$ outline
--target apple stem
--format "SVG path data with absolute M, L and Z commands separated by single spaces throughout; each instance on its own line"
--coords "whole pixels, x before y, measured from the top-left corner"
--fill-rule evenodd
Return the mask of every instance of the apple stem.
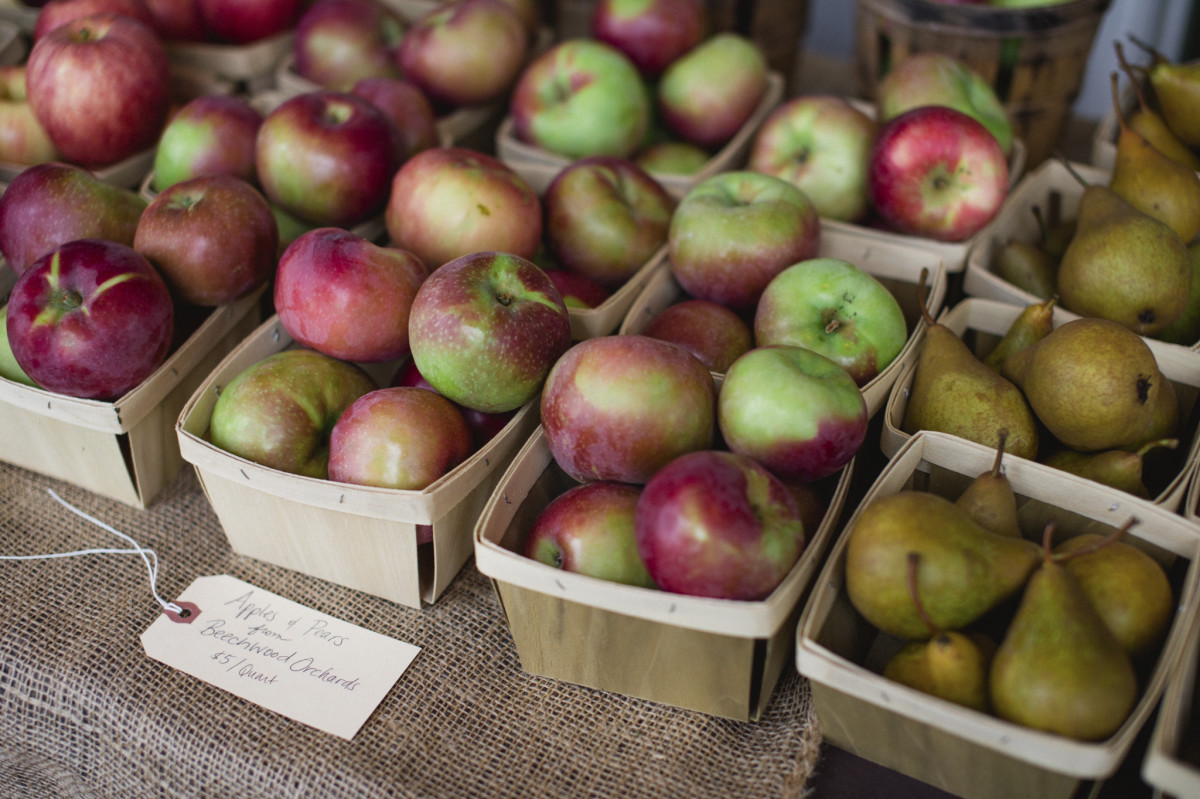
M 840 321 L 837 319 L 833 319 L 825 326 L 824 331 L 826 335 L 831 334 L 835 332 L 840 326 Z
M 513 296 L 510 292 L 504 292 L 497 295 L 497 301 L 503 306 L 507 307 L 512 304 Z

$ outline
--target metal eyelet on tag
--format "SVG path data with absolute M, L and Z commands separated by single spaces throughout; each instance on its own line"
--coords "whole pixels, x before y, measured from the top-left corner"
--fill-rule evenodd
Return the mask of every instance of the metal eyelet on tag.
M 175 602 L 174 606 L 178 607 L 180 611 L 175 611 L 169 608 L 164 608 L 163 613 L 172 621 L 176 623 L 186 624 L 190 624 L 198 618 L 201 612 L 199 607 L 195 603 L 183 601 L 184 602 Z

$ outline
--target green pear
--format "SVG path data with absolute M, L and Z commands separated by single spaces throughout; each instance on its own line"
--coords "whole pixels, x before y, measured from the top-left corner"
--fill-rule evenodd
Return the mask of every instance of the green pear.
M 1200 341 L 1200 241 L 1187 247 L 1192 273 L 1191 289 L 1183 313 L 1174 321 L 1157 333 L 1154 337 L 1160 340 L 1190 347 Z
M 995 258 L 995 271 L 1002 278 L 1018 288 L 1043 300 L 1052 297 L 1056 290 L 1057 274 L 1057 263 L 1050 255 L 1036 245 L 1017 238 L 1010 238 L 997 252 Z
M 1029 577 L 1016 610 L 995 653 L 989 675 L 989 692 L 996 716 L 1015 723 L 1075 739 L 1093 741 L 1109 738 L 1125 721 L 1138 699 L 1139 687 L 1131 659 L 1100 616 L 1077 579 L 1063 562 L 1069 555 L 1052 555 L 1050 543 L 1053 524 L 1047 526 L 1042 562 Z
M 1150 46 L 1130 35 L 1130 40 L 1152 55 L 1152 63 L 1145 71 L 1163 117 L 1177 137 L 1190 147 L 1200 147 L 1200 59 L 1174 62 Z
M 945 497 L 923 491 L 906 490 L 872 499 L 861 508 L 846 545 L 844 571 L 846 589 L 851 603 L 866 620 L 886 633 L 908 639 L 928 638 L 931 630 L 963 629 L 1018 591 L 1041 558 L 1037 543 L 994 533 L 974 521 L 967 512 Z M 915 591 L 920 597 L 923 613 L 913 601 L 908 579 L 908 560 L 911 553 L 919 555 L 921 564 Z
M 1023 392 L 1037 418 L 1064 446 L 1086 452 L 1142 446 L 1161 408 L 1159 395 L 1169 382 L 1160 371 L 1153 352 L 1142 338 L 1116 322 L 1094 317 L 1082 317 L 1061 324 L 1042 340 L 1008 357 L 1004 368 Z
M 994 461 L 991 469 L 980 474 L 973 479 L 954 502 L 974 520 L 985 528 L 995 533 L 1015 538 L 1023 537 L 1018 522 L 1017 497 L 1002 468 L 1002 463 L 1008 431 L 1001 431 Z
M 1179 139 L 1159 112 L 1155 110 L 1147 98 L 1133 66 L 1126 61 L 1120 41 L 1114 43 L 1119 63 L 1126 74 L 1137 98 L 1137 106 L 1128 116 L 1126 120 L 1129 128 L 1140 134 L 1156 148 L 1165 155 L 1193 171 L 1200 171 L 1200 157 L 1188 146 Z M 1119 104 L 1116 111 L 1120 112 Z
M 1053 329 L 1053 309 L 1057 300 L 1053 297 L 1042 302 L 1027 305 L 1014 319 L 999 342 L 983 359 L 985 364 L 1003 374 L 1003 364 L 1012 354 L 1027 347 L 1046 337 Z
M 1178 439 L 1164 439 L 1147 443 L 1136 451 L 1112 450 L 1089 453 L 1083 453 L 1069 449 L 1061 449 L 1047 456 L 1044 462 L 1048 465 L 1146 499 L 1150 499 L 1150 492 L 1143 480 L 1144 457 L 1152 450 L 1161 448 L 1174 449 L 1179 445 Z

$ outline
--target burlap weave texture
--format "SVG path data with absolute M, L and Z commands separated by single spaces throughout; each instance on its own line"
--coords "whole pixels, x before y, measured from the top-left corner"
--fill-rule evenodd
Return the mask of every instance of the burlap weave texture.
M 482 797 L 792 797 L 806 795 L 822 744 L 807 685 L 791 668 L 786 669 L 762 721 L 740 723 L 524 674 L 492 587 L 470 561 L 437 604 L 419 611 L 232 553 L 193 472 L 187 468 L 149 509 L 139 510 L 6 464 L 0 464 L 0 554 L 24 555 L 126 544 L 53 501 L 47 489 L 159 553 L 159 593 L 169 600 L 200 575 L 228 574 L 338 618 L 422 647 L 419 656 L 352 741 L 345 741 L 277 715 L 146 657 L 138 638 L 158 614 L 143 562 L 131 555 L 96 555 L 56 560 L 0 562 L 0 797 Z

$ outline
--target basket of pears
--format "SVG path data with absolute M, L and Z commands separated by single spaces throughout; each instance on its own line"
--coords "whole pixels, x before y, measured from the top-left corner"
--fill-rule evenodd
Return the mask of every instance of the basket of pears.
M 1031 460 L 1005 456 L 1006 431 L 998 431 L 1001 447 L 990 447 L 938 432 L 920 432 L 909 439 L 879 474 L 839 535 L 802 611 L 797 634 L 797 670 L 808 679 L 823 737 L 834 745 L 956 795 L 973 799 L 1016 796 L 1071 797 L 1085 784 L 1103 781 L 1118 769 L 1159 700 L 1198 612 L 1200 534 L 1185 518 L 1145 499 L 1119 496 L 1103 485 Z
M 923 340 L 898 377 L 887 402 L 880 446 L 890 456 L 921 429 L 947 433 L 995 448 L 1000 428 L 1008 431 L 1007 452 L 1014 457 L 1035 460 L 1126 494 L 1150 500 L 1170 510 L 1179 510 L 1200 458 L 1200 403 L 1200 351 L 1167 346 L 1138 335 L 1120 324 L 1097 317 L 1080 317 L 1061 312 L 1056 297 L 1024 306 L 970 296 L 926 324 Z

